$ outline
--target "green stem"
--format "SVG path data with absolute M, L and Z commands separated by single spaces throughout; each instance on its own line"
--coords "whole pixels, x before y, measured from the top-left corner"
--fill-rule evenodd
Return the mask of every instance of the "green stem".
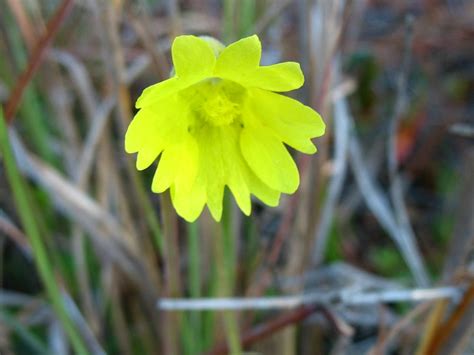
M 177 217 L 172 206 L 170 193 L 167 191 L 162 194 L 160 199 L 164 240 L 164 252 L 163 254 L 165 271 L 167 283 L 165 292 L 167 297 L 181 297 L 181 283 L 179 261 L 178 232 L 177 227 Z M 164 313 L 166 319 L 164 327 L 165 352 L 171 354 L 179 354 L 178 345 L 180 326 L 180 314 L 172 312 Z
M 199 245 L 198 224 L 197 222 L 188 224 L 188 250 L 189 280 L 189 288 L 191 297 L 196 298 L 201 297 L 201 278 L 200 271 L 201 265 Z
M 52 306 L 71 341 L 73 347 L 77 354 L 88 354 L 87 350 L 81 338 L 68 315 L 63 302 L 61 293 L 54 275 L 53 267 L 49 261 L 47 252 L 44 244 L 32 209 L 27 186 L 17 168 L 10 144 L 7 125 L 4 119 L 3 113 L 0 109 L 0 150 L 3 156 L 5 169 L 10 186 L 13 192 L 13 197 L 24 229 L 29 238 L 33 250 L 35 263 L 36 262 L 39 273 L 51 302 Z
M 240 37 L 244 37 L 250 35 L 254 33 L 255 13 L 255 0 L 240 0 L 241 5 L 239 7 L 240 11 L 239 26 L 239 33 Z
M 236 6 L 235 5 L 235 0 L 224 0 L 224 5 L 223 3 L 224 8 L 223 10 L 224 14 L 223 29 L 223 39 L 225 44 L 228 44 L 234 40 L 235 32 L 235 23 L 234 18 Z
M 145 218 L 152 234 L 155 245 L 157 246 L 160 253 L 163 254 L 164 250 L 164 242 L 162 233 L 159 222 L 155 211 L 147 195 L 147 193 L 139 176 L 135 170 L 133 166 L 128 166 L 130 171 L 133 184 L 135 185 L 139 200 L 145 214 Z M 128 165 L 132 161 L 128 158 Z
M 189 294 L 192 298 L 196 298 L 200 297 L 200 266 L 199 253 L 198 232 L 198 223 L 189 223 L 187 226 L 188 254 L 188 286 Z M 182 331 L 182 341 L 185 355 L 190 355 L 199 354 L 202 350 L 200 332 L 201 328 L 201 317 L 199 313 L 190 311 L 184 314 L 181 327 Z
M 192 298 L 197 298 L 201 297 L 201 273 L 200 275 L 201 265 L 199 243 L 198 222 L 187 224 L 188 244 L 188 280 L 189 293 Z M 202 318 L 200 312 L 189 312 L 188 322 L 194 330 L 190 335 L 193 349 L 192 353 L 199 353 L 202 349 L 202 340 L 200 333 L 202 330 Z
M 214 343 L 215 325 L 215 313 L 212 311 L 202 311 L 203 336 L 202 343 L 204 349 L 208 349 Z M 218 293 L 218 273 L 217 271 L 220 267 L 215 260 L 211 265 L 211 268 L 209 277 L 209 281 L 205 297 L 216 297 Z M 213 235 L 210 237 L 220 237 L 217 235 Z
M 218 276 L 218 295 L 221 297 L 228 297 L 232 295 L 235 278 L 236 255 L 235 240 L 232 230 L 232 221 L 230 195 L 226 192 L 224 200 L 224 206 L 222 222 L 222 233 L 217 233 L 214 237 L 214 243 L 215 263 L 219 266 L 217 270 Z M 227 340 L 231 354 L 241 354 L 242 350 L 241 348 L 238 322 L 235 313 L 227 311 L 223 313 L 225 329 Z

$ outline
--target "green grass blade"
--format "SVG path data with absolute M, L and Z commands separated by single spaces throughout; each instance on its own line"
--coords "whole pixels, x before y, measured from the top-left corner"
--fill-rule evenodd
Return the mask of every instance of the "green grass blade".
M 46 355 L 50 353 L 45 344 L 44 344 L 32 333 L 28 329 L 15 319 L 15 317 L 4 311 L 0 311 L 0 322 L 7 326 L 11 329 L 17 334 L 19 338 L 23 340 L 25 344 L 27 344 L 34 353 L 40 355 L 38 354 Z
M 53 307 L 66 332 L 70 339 L 73 347 L 77 354 L 86 354 L 88 353 L 82 340 L 68 315 L 63 302 L 61 293 L 54 275 L 53 267 L 49 260 L 47 252 L 36 221 L 37 216 L 35 216 L 31 207 L 31 200 L 29 197 L 28 188 L 17 168 L 10 143 L 7 126 L 4 118 L 3 111 L 0 110 L 0 151 L 3 157 L 3 161 L 15 204 L 24 229 L 29 238 L 32 248 L 34 254 L 34 258 L 41 278 Z

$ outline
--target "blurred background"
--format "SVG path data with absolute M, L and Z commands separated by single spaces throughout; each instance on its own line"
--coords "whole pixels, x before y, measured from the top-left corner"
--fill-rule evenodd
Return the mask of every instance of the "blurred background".
M 469 0 L 110 0 L 0 0 L 0 148 L 0 354 L 220 354 L 246 352 L 257 354 L 474 354 L 474 44 L 474 2 Z M 254 200 L 252 216 L 244 217 L 230 199 L 222 223 L 216 224 L 207 211 L 192 225 L 176 217 L 167 194 L 155 195 L 150 190 L 154 167 L 140 173 L 135 170 L 135 157 L 124 154 L 124 132 L 135 112 L 134 102 L 144 88 L 168 77 L 171 69 L 169 48 L 173 38 L 181 33 L 212 36 L 226 43 L 257 32 L 263 44 L 263 65 L 291 59 L 301 63 L 307 81 L 302 89 L 289 94 L 320 112 L 327 125 L 327 134 L 315 141 L 319 154 L 308 156 L 296 154 L 302 183 L 296 195 L 283 197 L 279 208 L 269 208 Z M 210 298 L 210 302 L 191 303 L 199 298 Z

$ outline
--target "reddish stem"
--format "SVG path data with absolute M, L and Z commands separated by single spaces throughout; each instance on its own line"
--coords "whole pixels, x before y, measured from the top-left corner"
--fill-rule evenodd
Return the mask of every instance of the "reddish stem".
M 73 5 L 74 0 L 64 0 L 55 13 L 50 19 L 47 24 L 46 31 L 44 35 L 37 43 L 29 61 L 26 70 L 23 72 L 14 88 L 6 105 L 5 112 L 5 117 L 8 124 L 11 124 L 17 111 L 24 91 L 39 67 L 45 54 L 47 49 L 51 43 L 54 36 L 59 30 L 60 26 L 71 10 Z
M 244 334 L 241 339 L 241 344 L 243 347 L 247 347 L 276 332 L 288 326 L 302 321 L 317 311 L 321 310 L 321 307 L 317 305 L 303 305 L 295 310 L 279 316 L 263 324 L 253 328 Z M 229 353 L 229 350 L 226 344 L 219 344 L 207 354 L 212 355 L 224 355 Z

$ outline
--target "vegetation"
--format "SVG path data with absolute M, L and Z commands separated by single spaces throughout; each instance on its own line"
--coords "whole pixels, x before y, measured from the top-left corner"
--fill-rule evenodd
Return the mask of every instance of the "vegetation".
M 0 0 L 0 187 L 0 354 L 222 354 L 249 351 L 265 354 L 468 354 L 474 352 L 474 290 L 472 257 L 474 232 L 474 124 L 473 23 L 474 5 L 469 1 L 409 1 L 171 0 L 74 1 L 70 0 Z M 327 126 L 325 136 L 315 139 L 317 155 L 306 155 L 290 150 L 298 164 L 301 182 L 296 194 L 282 196 L 279 207 L 271 208 L 253 199 L 252 214 L 244 217 L 227 190 L 221 222 L 215 222 L 207 210 L 191 224 L 176 215 L 168 192 L 154 195 L 150 189 L 157 164 L 140 173 L 135 168 L 135 156 L 125 153 L 123 136 L 136 111 L 134 104 L 145 87 L 168 78 L 173 71 L 169 47 L 178 34 L 210 35 L 226 44 L 256 32 L 263 43 L 262 64 L 296 61 L 302 64 L 306 85 L 289 95 L 320 112 Z

